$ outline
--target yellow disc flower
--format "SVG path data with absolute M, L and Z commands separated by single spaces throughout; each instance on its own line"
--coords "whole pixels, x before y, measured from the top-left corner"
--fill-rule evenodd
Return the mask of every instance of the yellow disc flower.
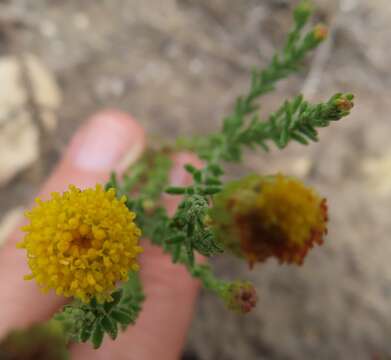
M 280 263 L 295 263 L 301 265 L 309 249 L 316 244 L 322 244 L 324 235 L 327 231 L 327 207 L 325 199 L 296 179 L 280 175 L 264 176 L 252 175 L 240 180 L 228 184 L 223 191 L 214 197 L 214 204 L 210 212 L 211 224 L 218 240 L 234 253 L 247 259 L 251 266 L 256 262 L 262 262 L 271 257 L 277 258 Z
M 138 271 L 137 255 L 143 251 L 139 244 L 140 230 L 134 222 L 135 214 L 128 209 L 125 204 L 126 198 L 117 199 L 114 188 L 106 192 L 100 184 L 93 189 L 81 190 L 72 185 L 62 195 L 53 192 L 51 199 L 47 201 L 36 199 L 37 206 L 30 211 L 26 212 L 26 216 L 31 222 L 22 228 L 26 233 L 24 239 L 18 246 L 27 250 L 28 262 L 32 274 L 25 277 L 26 280 L 35 279 L 45 292 L 54 288 L 57 294 L 67 297 L 75 297 L 86 303 L 95 297 L 99 303 L 111 300 L 111 294 L 115 288 L 117 282 L 121 280 L 127 280 L 129 271 Z

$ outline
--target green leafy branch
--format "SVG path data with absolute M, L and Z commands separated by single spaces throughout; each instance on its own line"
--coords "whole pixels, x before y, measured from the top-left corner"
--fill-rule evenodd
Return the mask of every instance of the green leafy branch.
M 282 50 L 274 56 L 268 66 L 264 69 L 259 70 L 255 68 L 252 72 L 249 91 L 245 95 L 237 97 L 233 112 L 224 118 L 222 131 L 216 134 L 201 138 L 196 138 L 188 139 L 182 138 L 177 141 L 178 148 L 186 148 L 197 152 L 201 158 L 207 161 L 216 165 L 222 160 L 229 161 L 237 161 L 241 159 L 241 154 L 238 142 L 238 133 L 245 131 L 246 121 L 249 117 L 257 112 L 259 107 L 256 101 L 263 95 L 273 90 L 276 86 L 277 82 L 298 71 L 306 55 L 323 41 L 325 37 L 323 32 L 327 30 L 321 24 L 304 34 L 304 29 L 309 19 L 312 12 L 310 2 L 304 0 L 295 8 L 293 17 L 294 21 L 294 26 L 288 35 Z M 268 137 L 263 134 L 258 140 L 258 144 L 266 150 L 268 149 L 264 142 Z M 251 117 L 251 128 L 247 127 L 247 130 L 253 128 L 255 124 L 260 122 L 258 116 Z
M 179 263 L 185 266 L 193 277 L 200 279 L 204 288 L 211 290 L 221 298 L 225 298 L 232 283 L 216 278 L 210 266 L 197 264 L 194 260 L 194 250 L 209 257 L 213 253 L 217 253 L 223 250 L 219 244 L 214 243 L 210 232 L 206 230 L 204 224 L 198 220 L 206 215 L 208 205 L 202 196 L 189 197 L 188 202 L 183 201 L 174 216 L 170 218 L 165 208 L 159 204 L 160 195 L 167 186 L 171 161 L 168 156 L 169 152 L 165 151 L 163 154 L 158 152 L 151 152 L 135 165 L 136 169 L 143 165 L 143 172 L 137 173 L 138 181 L 142 181 L 144 185 L 142 189 L 159 189 L 159 191 L 152 191 L 147 193 L 143 191 L 130 199 L 127 204 L 132 211 L 138 211 L 136 220 L 142 231 L 144 236 L 157 246 L 161 246 L 166 253 L 171 254 L 173 263 Z M 119 183 L 114 175 L 107 186 L 115 186 L 120 195 L 125 190 L 136 190 L 140 187 L 137 181 L 133 181 L 133 166 L 130 170 L 130 177 L 125 177 L 123 182 Z M 191 224 L 193 236 L 189 237 L 180 225 Z M 199 181 L 198 170 L 190 165 L 185 167 Z M 182 246 L 189 239 L 193 241 L 186 247 Z M 145 162 L 149 162 L 152 167 L 144 166 Z M 129 187 L 129 181 L 132 181 L 132 188 Z
M 267 141 L 273 141 L 278 148 L 282 149 L 286 147 L 290 141 L 296 141 L 306 146 L 311 141 L 318 142 L 318 136 L 317 128 L 328 127 L 332 121 L 337 121 L 349 114 L 352 106 L 353 94 L 335 94 L 326 103 L 310 104 L 304 100 L 302 95 L 297 96 L 294 100 L 285 102 L 278 110 L 270 115 L 267 121 L 261 121 L 256 114 L 246 128 L 237 131 L 236 135 L 230 143 L 230 160 L 239 160 L 241 155 L 241 151 L 244 146 L 251 147 L 257 145 L 268 151 Z
M 336 94 L 326 102 L 313 105 L 304 100 L 302 96 L 298 96 L 292 101 L 287 101 L 265 121 L 261 120 L 257 113 L 258 107 L 255 102 L 258 98 L 267 92 L 273 90 L 276 83 L 290 74 L 296 71 L 307 53 L 321 43 L 324 38 L 324 28 L 319 25 L 303 35 L 303 31 L 311 13 L 311 9 L 307 1 L 302 1 L 294 12 L 294 26 L 288 37 L 282 52 L 274 56 L 268 67 L 263 70 L 253 70 L 251 85 L 247 94 L 238 98 L 232 113 L 224 119 L 221 132 L 202 138 L 191 139 L 187 141 L 182 138 L 181 147 L 196 151 L 207 164 L 201 169 L 196 169 L 189 164 L 185 168 L 193 177 L 193 184 L 185 187 L 170 187 L 165 191 L 170 194 L 185 195 L 172 221 L 171 227 L 178 229 L 176 250 L 178 254 L 182 245 L 185 249 L 191 264 L 194 260 L 194 250 L 207 249 L 203 254 L 210 256 L 216 254 L 221 248 L 208 228 L 206 224 L 208 208 L 211 201 L 211 196 L 221 191 L 222 186 L 221 177 L 224 173 L 222 161 L 240 161 L 244 147 L 254 148 L 256 145 L 268 151 L 267 141 L 272 141 L 282 150 L 291 140 L 306 144 L 310 141 L 317 141 L 318 137 L 317 128 L 328 126 L 331 121 L 336 121 L 349 114 L 353 98 L 352 94 Z M 251 119 L 247 121 L 250 115 Z
M 281 52 L 274 55 L 270 63 L 265 69 L 261 70 L 255 69 L 252 71 L 251 84 L 249 91 L 246 95 L 242 96 L 237 99 L 233 113 L 224 119 L 224 124 L 223 131 L 228 137 L 235 136 L 234 130 L 242 125 L 246 116 L 255 112 L 259 107 L 254 103 L 259 97 L 275 89 L 275 86 L 277 82 L 298 71 L 301 65 L 303 60 L 310 50 L 314 49 L 324 40 L 324 36 L 319 36 L 316 28 L 303 35 L 303 30 L 308 21 L 312 11 L 311 7 L 307 1 L 303 1 L 294 11 L 294 24 L 293 28 L 288 35 L 284 46 Z

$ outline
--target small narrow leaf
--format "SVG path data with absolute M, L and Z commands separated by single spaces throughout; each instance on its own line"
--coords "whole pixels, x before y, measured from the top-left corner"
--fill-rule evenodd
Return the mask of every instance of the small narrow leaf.
M 118 334 L 118 330 L 116 322 L 111 320 L 108 316 L 104 316 L 101 321 L 101 324 L 103 328 L 109 335 L 113 340 L 115 340 Z
M 184 167 L 186 171 L 190 173 L 191 174 L 195 174 L 193 173 L 200 171 L 194 167 L 194 166 L 190 164 L 186 164 Z
M 205 195 L 213 195 L 220 192 L 221 191 L 221 187 L 219 186 L 209 186 L 202 190 L 202 193 Z
M 173 263 L 177 263 L 179 260 L 181 253 L 181 244 L 177 244 L 174 249 L 172 256 L 172 259 Z
M 91 338 L 94 349 L 98 349 L 101 345 L 104 337 L 104 331 L 100 323 L 101 322 L 96 322 L 92 335 L 92 338 Z
M 88 341 L 91 336 L 92 330 L 92 326 L 84 326 L 81 331 L 80 334 L 80 340 L 81 342 L 85 342 Z
M 129 325 L 132 321 L 132 318 L 130 314 L 124 311 L 120 310 L 113 310 L 110 315 L 112 315 L 110 316 L 121 324 L 127 326 L 125 325 Z
M 304 145 L 308 145 L 309 143 L 307 139 L 301 135 L 297 133 L 292 133 L 291 137 L 298 142 Z
M 177 236 L 173 236 L 173 237 L 166 240 L 165 239 L 165 243 L 172 245 L 174 244 L 178 244 L 184 241 L 185 238 L 184 235 L 175 235 Z
M 168 187 L 165 191 L 166 193 L 176 195 L 185 194 L 187 190 L 186 188 L 178 187 Z
M 186 187 L 186 191 L 185 193 L 189 195 L 191 195 L 195 193 L 195 191 L 193 187 L 188 187 L 187 189 Z
M 296 97 L 291 105 L 291 107 L 292 113 L 296 113 L 296 112 L 301 104 L 302 104 L 303 99 L 303 95 L 300 95 Z
M 206 179 L 205 182 L 206 185 L 221 185 L 222 183 L 218 178 L 214 178 L 210 177 Z
M 316 142 L 318 141 L 317 133 L 316 130 L 309 125 L 302 125 L 299 130 L 302 134 L 306 136 L 313 141 Z
M 208 166 L 207 164 L 207 168 L 213 175 L 217 176 L 221 176 L 220 175 L 224 174 L 224 172 L 220 165 L 216 164 L 209 164 Z
M 279 148 L 283 148 L 287 145 L 289 138 L 288 130 L 287 127 L 284 127 L 281 132 L 279 142 L 278 141 L 278 146 Z

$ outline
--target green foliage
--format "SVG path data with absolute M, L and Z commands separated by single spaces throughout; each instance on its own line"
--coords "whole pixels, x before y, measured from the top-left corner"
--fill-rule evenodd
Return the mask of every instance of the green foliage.
M 223 249 L 217 242 L 204 222 L 210 201 L 210 196 L 219 192 L 222 187 L 221 177 L 224 173 L 221 163 L 225 161 L 241 161 L 244 147 L 254 148 L 258 146 L 265 150 L 269 148 L 267 142 L 274 142 L 278 148 L 282 149 L 291 141 L 296 141 L 303 144 L 318 140 L 317 128 L 328 126 L 331 121 L 336 121 L 349 114 L 353 98 L 352 94 L 336 94 L 327 102 L 313 105 L 304 100 L 300 94 L 292 101 L 287 101 L 265 121 L 260 119 L 257 113 L 258 107 L 254 101 L 267 92 L 273 90 L 277 81 L 296 71 L 305 55 L 322 41 L 313 30 L 303 35 L 303 29 L 310 15 L 310 7 L 308 2 L 304 1 L 296 9 L 294 13 L 295 24 L 288 37 L 282 52 L 274 57 L 269 65 L 265 70 L 253 70 L 250 89 L 247 94 L 238 98 L 233 113 L 224 119 L 222 131 L 202 139 L 181 139 L 180 147 L 195 150 L 206 163 L 204 169 L 196 169 L 189 164 L 184 168 L 193 175 L 193 185 L 185 187 L 170 187 L 166 189 L 167 193 L 185 196 L 172 221 L 171 228 L 176 228 L 180 232 L 175 236 L 177 250 L 184 245 L 190 264 L 194 261 L 194 250 L 211 257 Z M 203 253 L 197 244 L 202 244 Z
M 318 142 L 318 133 L 316 129 L 329 126 L 330 122 L 339 120 L 343 117 L 349 115 L 349 111 L 340 107 L 340 101 L 347 101 L 349 104 L 353 99 L 353 95 L 349 94 L 336 94 L 330 98 L 326 103 L 310 104 L 304 100 L 302 95 L 297 96 L 294 100 L 285 102 L 276 112 L 271 114 L 267 121 L 261 121 L 256 114 L 245 128 L 235 129 L 236 134 L 229 144 L 228 156 L 225 156 L 225 160 L 238 161 L 241 157 L 242 146 L 253 147 L 257 145 L 268 151 L 267 141 L 273 141 L 278 148 L 282 149 L 286 147 L 290 141 L 296 141 L 306 146 L 311 141 Z
M 128 326 L 134 324 L 142 308 L 142 304 L 144 297 L 140 280 L 138 274 L 131 273 L 129 279 L 119 290 L 115 291 L 112 295 L 113 301 L 102 304 L 98 304 L 95 300 L 88 304 L 84 304 L 76 300 L 72 303 L 64 307 L 63 311 L 55 315 L 54 319 L 62 324 L 69 340 L 80 342 L 92 341 L 94 348 L 99 348 L 106 334 L 115 341 L 119 328 L 124 329 Z
M 308 52 L 317 46 L 324 40 L 316 37 L 313 30 L 303 35 L 303 29 L 307 22 L 310 14 L 309 8 L 303 3 L 294 11 L 294 17 L 295 23 L 293 29 L 288 35 L 284 48 L 280 53 L 275 54 L 270 63 L 264 70 L 253 69 L 250 88 L 247 94 L 238 98 L 233 113 L 224 119 L 224 126 L 223 131 L 228 137 L 236 135 L 234 130 L 243 124 L 245 117 L 255 112 L 259 107 L 254 103 L 259 97 L 275 89 L 276 83 L 299 70 L 301 63 Z
M 195 254 L 199 253 L 207 257 L 215 256 L 224 250 L 209 227 L 208 209 L 213 202 L 213 195 L 219 193 L 224 185 L 222 178 L 224 172 L 223 163 L 241 161 L 244 148 L 254 149 L 258 147 L 268 151 L 270 144 L 274 144 L 281 150 L 294 140 L 305 145 L 312 141 L 318 141 L 318 129 L 347 116 L 353 105 L 353 94 L 336 94 L 324 103 L 310 104 L 300 95 L 282 104 L 280 108 L 265 119 L 259 118 L 257 101 L 263 95 L 275 89 L 277 82 L 298 71 L 306 55 L 320 44 L 325 36 L 325 28 L 318 27 L 306 32 L 305 28 L 311 13 L 310 2 L 303 0 L 295 10 L 293 15 L 294 25 L 281 51 L 273 57 L 269 65 L 263 70 L 253 69 L 248 92 L 237 99 L 232 113 L 225 117 L 221 131 L 201 138 L 180 139 L 172 150 L 148 151 L 139 162 L 130 169 L 129 174 L 119 181 L 114 173 L 105 188 L 116 188 L 118 196 L 128 195 L 126 206 L 137 214 L 136 221 L 145 237 L 171 255 L 173 262 L 183 264 L 193 277 L 200 279 L 204 287 L 217 295 L 231 309 L 242 312 L 250 311 L 256 300 L 255 291 L 250 283 L 238 281 L 231 282 L 219 279 L 214 275 L 210 266 L 197 264 Z M 98 349 L 106 333 L 113 339 L 117 338 L 119 328 L 125 328 L 135 322 L 140 311 L 144 297 L 139 277 L 131 273 L 130 280 L 112 295 L 114 301 L 99 305 L 94 301 L 87 305 L 76 301 L 66 307 L 56 317 L 63 325 L 70 339 L 76 341 L 90 341 Z M 171 151 L 185 149 L 195 151 L 206 164 L 200 169 L 188 164 L 184 168 L 194 179 L 190 185 L 181 187 L 168 185 Z M 160 202 L 160 196 L 164 191 L 172 195 L 182 195 L 182 199 L 174 215 L 170 217 Z

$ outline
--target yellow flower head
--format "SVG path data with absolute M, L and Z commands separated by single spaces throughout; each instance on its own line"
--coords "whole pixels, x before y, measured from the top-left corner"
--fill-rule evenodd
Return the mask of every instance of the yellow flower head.
M 324 235 L 327 231 L 327 209 L 326 200 L 296 179 L 280 175 L 261 177 L 263 176 L 252 175 L 241 180 L 233 182 L 226 187 L 224 191 L 214 196 L 214 205 L 211 210 L 212 226 L 218 239 L 229 249 L 236 254 L 246 258 L 251 266 L 257 261 L 261 262 L 271 257 L 277 258 L 280 263 L 295 263 L 301 265 L 309 249 L 315 244 L 322 244 Z
M 112 293 L 118 281 L 127 279 L 129 271 L 137 271 L 139 267 L 137 260 L 138 254 L 142 252 L 142 248 L 138 245 L 141 232 L 134 222 L 135 214 L 127 209 L 125 204 L 126 198 L 117 199 L 114 188 L 106 192 L 100 184 L 93 189 L 80 190 L 74 186 L 70 186 L 68 190 L 61 195 L 53 192 L 51 199 L 44 202 L 36 198 L 37 206 L 30 211 L 26 212 L 26 216 L 30 221 L 28 225 L 22 228 L 26 233 L 24 240 L 18 246 L 27 250 L 28 262 L 32 274 L 25 277 L 26 280 L 35 279 L 44 290 L 55 289 L 56 293 L 68 297 L 74 296 L 87 304 L 94 296 L 98 302 L 110 301 Z

